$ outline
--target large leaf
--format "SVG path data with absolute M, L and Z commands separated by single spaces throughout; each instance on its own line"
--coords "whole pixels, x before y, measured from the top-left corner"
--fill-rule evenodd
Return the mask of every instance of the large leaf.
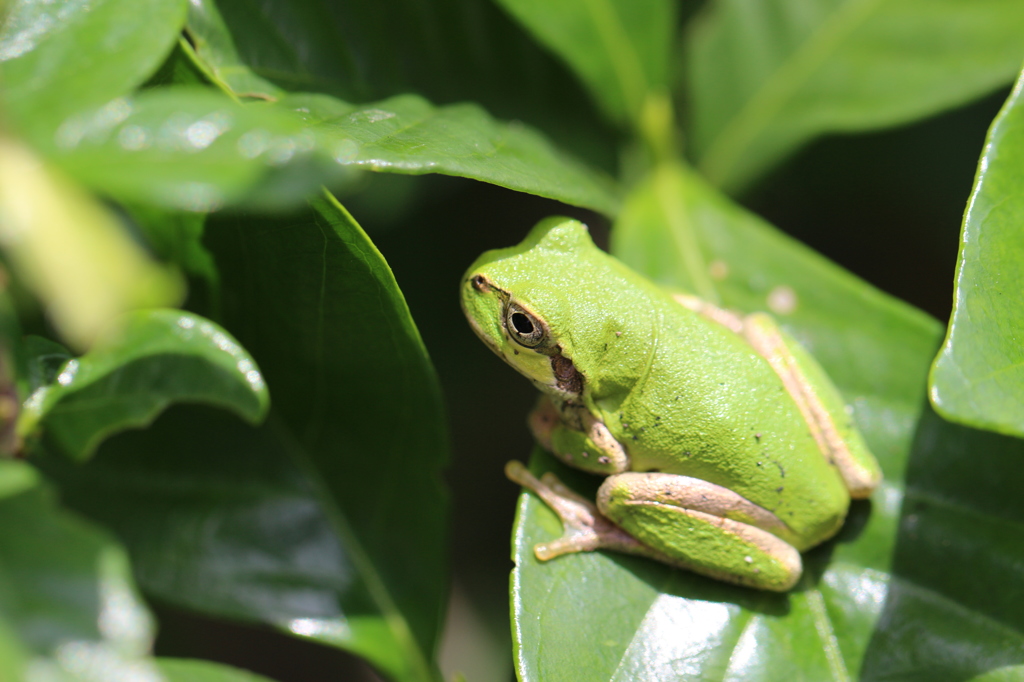
M 0 71 L 4 84 L 5 110 L 39 140 L 46 140 L 64 119 L 77 111 L 98 106 L 130 92 L 156 70 L 176 40 L 186 17 L 186 0 L 60 0 L 53 2 L 34 0 L 12 1 L 10 16 L 0 30 Z
M 109 679 L 123 679 L 126 671 L 135 668 L 143 672 L 153 668 L 146 658 L 153 636 L 152 619 L 132 586 L 129 565 L 123 551 L 97 530 L 79 520 L 60 513 L 53 505 L 51 496 L 39 485 L 0 499 L 0 579 L 0 619 L 13 630 L 37 674 L 49 673 L 55 679 L 78 679 L 96 675 L 105 668 Z M 0 461 L 0 477 L 4 477 L 24 463 Z
M 1024 5 L 1014 0 L 760 0 L 723 0 L 709 4 L 707 14 L 696 25 L 688 46 L 688 98 L 692 107 L 690 143 L 701 170 L 716 184 L 734 191 L 751 181 L 800 145 L 821 133 L 866 130 L 903 123 L 962 104 L 1010 81 L 1024 57 L 1020 36 L 1024 28 Z
M 532 32 L 540 42 L 569 64 L 585 84 L 608 115 L 618 122 L 637 124 L 646 99 L 651 93 L 664 91 L 668 86 L 669 58 L 676 27 L 676 6 L 669 0 L 555 0 L 498 0 L 500 4 Z
M 937 410 L 949 419 L 1008 434 L 1024 436 L 1024 346 L 1020 341 L 1020 331 L 1024 324 L 1024 309 L 1019 294 L 1024 273 L 1024 148 L 1024 74 L 990 130 L 964 220 L 957 270 L 954 307 L 945 343 L 933 364 L 931 398 Z
M 238 96 L 272 100 L 282 95 L 282 90 L 254 73 L 242 60 L 238 53 L 232 36 L 215 4 L 210 0 L 198 0 L 189 3 L 188 30 L 190 41 L 182 43 L 182 49 L 191 52 L 195 62 L 210 79 Z
M 418 96 L 404 95 L 373 104 L 357 107 L 325 95 L 294 95 L 281 102 L 299 111 L 319 137 L 320 141 L 338 162 L 378 171 L 413 174 L 438 173 L 475 179 L 593 209 L 612 215 L 617 211 L 618 203 L 614 187 L 610 181 L 561 153 L 536 131 L 517 123 L 499 123 L 474 103 L 435 107 Z
M 281 88 L 290 92 L 315 91 L 330 94 L 350 102 L 369 102 L 413 91 L 436 103 L 474 101 L 496 116 L 527 121 L 584 158 L 610 169 L 615 164 L 615 141 L 572 76 L 489 0 L 440 0 L 412 5 L 402 0 L 350 3 L 324 3 L 317 0 L 269 0 L 254 7 L 248 0 L 220 0 L 214 8 L 212 0 L 192 0 L 188 30 L 209 73 L 240 96 L 278 98 Z
M 60 131 L 50 157 L 68 173 L 97 190 L 126 202 L 144 202 L 187 211 L 208 211 L 243 201 L 249 206 L 267 208 L 295 205 L 310 195 L 320 184 L 333 184 L 352 173 L 317 148 L 317 140 L 293 112 L 261 103 L 243 105 L 212 89 L 180 86 L 147 90 L 131 98 L 121 98 L 94 111 L 84 112 Z
M 269 399 L 263 378 L 250 355 L 228 334 L 217 325 L 197 315 L 176 310 L 146 310 L 127 315 L 109 336 L 81 358 L 69 360 L 61 369 L 54 382 L 37 388 L 27 401 L 19 422 L 19 432 L 26 436 L 41 423 L 46 434 L 69 456 L 80 460 L 90 456 L 104 438 L 117 431 L 146 425 L 171 403 L 182 401 L 206 403 L 229 409 L 252 422 L 259 422 L 267 411 Z
M 607 553 L 577 554 L 540 564 L 531 553 L 533 544 L 560 535 L 559 521 L 535 497 L 522 496 L 514 541 L 513 608 L 518 670 L 523 680 L 790 679 L 978 679 L 989 670 L 997 680 L 1005 666 L 1024 664 L 1024 619 L 1014 605 L 1024 591 L 1024 514 L 1016 501 L 1021 443 L 945 424 L 927 410 L 924 376 L 940 330 L 934 321 L 876 291 L 737 208 L 683 169 L 663 168 L 630 198 L 612 238 L 618 256 L 666 285 L 689 288 L 702 279 L 722 304 L 742 310 L 772 309 L 787 328 L 811 348 L 837 382 L 885 472 L 885 480 L 870 502 L 856 503 L 839 537 L 805 554 L 805 576 L 791 593 L 779 595 L 734 587 L 644 560 Z M 593 492 L 595 481 L 540 454 L 534 458 L 534 470 L 552 469 L 586 494 Z
M 172 603 L 216 615 L 268 623 L 294 634 L 359 653 L 394 680 L 433 680 L 432 659 L 444 596 L 445 503 L 439 475 L 447 450 L 438 386 L 418 333 L 387 265 L 356 223 L 329 197 L 302 214 L 279 218 L 225 217 L 210 220 L 207 241 L 220 269 L 226 324 L 255 356 L 275 397 L 275 408 L 266 426 L 256 431 L 226 416 L 178 408 L 145 432 L 129 433 L 114 439 L 80 472 L 60 465 L 59 477 L 71 503 L 114 528 L 129 547 L 143 588 Z
M 23 462 L 0 460 L 0 661 L 0 678 L 7 680 L 49 680 L 63 682 L 267 682 L 265 678 L 208 662 L 149 658 L 153 637 L 153 620 L 132 583 L 130 567 L 123 549 L 95 527 L 57 508 L 35 470 Z
M 193 11 L 189 29 L 199 40 L 196 56 L 199 65 L 209 71 L 224 88 L 238 96 L 258 96 L 281 101 L 282 106 L 297 111 L 316 134 L 318 149 L 339 166 L 408 174 L 440 173 L 475 179 L 593 209 L 613 215 L 619 206 L 613 185 L 609 180 L 561 152 L 536 131 L 518 122 L 499 123 L 478 105 L 470 103 L 437 107 L 421 97 L 409 94 L 370 104 L 354 105 L 329 95 L 305 93 L 284 95 L 281 91 L 260 85 L 259 77 L 240 61 L 226 27 L 212 6 L 200 3 Z M 285 11 L 271 7 L 268 12 Z M 329 91 L 327 84 L 317 84 Z M 319 29 L 311 34 L 315 40 Z

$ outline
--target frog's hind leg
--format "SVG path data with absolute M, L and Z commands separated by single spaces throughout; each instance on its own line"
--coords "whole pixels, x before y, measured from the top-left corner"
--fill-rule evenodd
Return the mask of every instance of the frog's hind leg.
M 534 554 L 543 561 L 568 553 L 606 549 L 644 556 L 671 565 L 736 584 L 776 591 L 787 591 L 799 580 L 802 568 L 800 556 L 796 549 L 780 537 L 752 524 L 759 523 L 785 535 L 790 532 L 774 515 L 727 489 L 697 479 L 669 474 L 628 472 L 607 478 L 598 495 L 598 506 L 578 496 L 563 485 L 550 473 L 537 481 L 520 462 L 510 462 L 505 469 L 509 478 L 536 493 L 562 520 L 566 533 L 556 541 L 535 545 Z
M 750 587 L 781 592 L 791 589 L 801 577 L 802 564 L 799 552 L 788 540 L 794 534 L 772 513 L 726 488 L 698 479 L 680 475 L 651 472 L 627 472 L 608 477 L 598 492 L 597 503 L 601 512 L 629 534 L 667 559 L 662 561 L 714 578 Z
M 570 490 L 552 473 L 548 472 L 539 481 L 521 462 L 511 461 L 506 464 L 505 473 L 510 480 L 535 493 L 557 514 L 563 523 L 564 536 L 551 542 L 538 544 L 533 549 L 538 560 L 544 561 L 569 553 L 608 549 L 628 553 L 645 555 L 659 560 L 663 560 L 634 538 L 603 516 L 594 504 Z
M 754 313 L 744 318 L 744 335 L 758 353 L 767 359 L 795 400 L 821 450 L 838 470 L 852 498 L 861 499 L 869 497 L 881 479 L 881 470 L 853 422 L 851 415 L 837 390 L 815 359 L 793 339 L 784 333 L 773 318 L 763 313 Z
M 820 450 L 838 470 L 852 498 L 868 498 L 881 479 L 881 470 L 853 422 L 842 398 L 818 362 L 798 343 L 784 332 L 772 317 L 764 313 L 755 313 L 745 316 L 715 306 L 693 296 L 678 295 L 674 298 L 686 307 L 742 336 L 756 352 L 768 361 L 797 405 Z

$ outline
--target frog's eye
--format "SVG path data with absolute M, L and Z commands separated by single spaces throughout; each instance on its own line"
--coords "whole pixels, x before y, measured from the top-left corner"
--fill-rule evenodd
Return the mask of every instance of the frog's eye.
M 537 318 L 514 303 L 510 303 L 506 312 L 506 327 L 512 339 L 521 345 L 530 348 L 534 348 L 541 344 L 545 336 L 544 326 Z

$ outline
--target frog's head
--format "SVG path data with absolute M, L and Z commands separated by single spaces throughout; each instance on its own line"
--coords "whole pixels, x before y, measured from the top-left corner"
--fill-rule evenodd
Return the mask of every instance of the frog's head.
M 584 224 L 564 217 L 553 217 L 540 222 L 519 245 L 485 252 L 467 271 L 461 283 L 462 308 L 475 332 L 492 350 L 543 390 L 563 399 L 577 398 L 582 391 L 589 358 L 585 350 L 608 345 L 601 340 L 614 333 L 615 321 L 605 313 L 610 258 L 594 245 Z

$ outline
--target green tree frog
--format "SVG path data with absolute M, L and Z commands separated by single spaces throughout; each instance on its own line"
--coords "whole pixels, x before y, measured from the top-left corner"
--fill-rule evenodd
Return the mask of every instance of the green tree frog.
M 565 536 L 534 548 L 541 561 L 571 552 L 609 549 L 637 554 L 725 581 L 766 590 L 787 591 L 795 585 L 803 571 L 800 553 L 832 537 L 843 523 L 851 498 L 867 498 L 882 477 L 879 466 L 866 446 L 838 392 L 817 362 L 764 312 L 742 316 L 692 297 L 665 291 L 596 247 L 583 223 L 558 217 L 541 221 L 518 246 L 485 252 L 468 270 L 461 284 L 461 304 L 472 328 L 487 346 L 541 389 L 541 397 L 528 422 L 537 441 L 568 465 L 605 476 L 594 503 L 571 492 L 550 473 L 538 481 L 517 461 L 505 467 L 509 478 L 536 493 L 562 518 Z

